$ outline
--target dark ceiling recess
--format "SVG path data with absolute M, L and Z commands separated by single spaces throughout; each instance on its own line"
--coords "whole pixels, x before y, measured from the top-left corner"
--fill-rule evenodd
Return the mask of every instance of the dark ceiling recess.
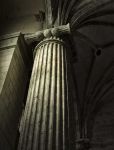
M 44 12 L 40 10 L 38 14 L 35 14 L 35 16 L 38 22 L 39 21 L 44 21 L 45 19 L 45 12 Z
M 2 0 L 0 7 L 1 17 L 7 18 L 6 17 L 10 19 L 18 17 L 28 16 L 30 15 L 39 14 L 37 13 L 41 10 L 42 11 L 44 11 L 44 0 L 23 0 L 25 1 L 21 0 L 14 0 L 16 1 L 12 0 L 14 1 L 10 0 L 4 0 L 3 2 Z
M 98 48 L 96 52 L 96 55 L 98 56 L 102 55 L 101 54 L 102 49 L 100 48 Z

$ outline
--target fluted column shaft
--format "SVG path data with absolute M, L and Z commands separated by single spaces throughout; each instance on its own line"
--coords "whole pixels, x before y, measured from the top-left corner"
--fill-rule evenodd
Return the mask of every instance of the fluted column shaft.
M 33 68 L 31 78 L 28 94 L 25 110 L 23 119 L 22 120 L 20 132 L 20 137 L 19 141 L 18 150 L 65 150 L 69 149 L 69 117 L 68 94 L 68 88 L 69 90 L 67 75 L 68 77 L 67 66 L 67 59 L 65 43 L 60 39 L 58 38 L 52 37 L 48 39 L 44 39 L 40 44 L 39 43 L 35 50 L 35 56 Z

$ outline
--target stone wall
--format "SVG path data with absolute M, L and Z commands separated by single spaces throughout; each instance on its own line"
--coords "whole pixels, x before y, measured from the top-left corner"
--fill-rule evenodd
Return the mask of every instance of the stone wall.
M 22 111 L 24 95 L 25 95 L 25 91 L 27 83 L 28 76 L 28 72 L 30 65 L 29 51 L 24 44 L 22 34 L 21 36 L 19 33 L 11 35 L 3 36 L 0 39 L 0 150 L 14 150 L 16 145 L 15 145 L 18 134 L 18 129 L 20 117 Z

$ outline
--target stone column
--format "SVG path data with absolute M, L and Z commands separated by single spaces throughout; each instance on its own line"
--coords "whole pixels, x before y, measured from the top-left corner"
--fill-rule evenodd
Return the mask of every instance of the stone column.
M 32 74 L 28 93 L 28 96 L 25 109 L 24 116 L 21 124 L 22 126 L 20 132 L 20 138 L 19 143 L 18 150 L 64 150 L 68 149 L 69 128 L 68 129 L 69 123 L 69 117 L 68 108 L 69 110 L 68 101 L 68 90 L 67 67 L 66 45 L 60 38 L 52 37 L 45 39 L 36 46 L 35 51 L 35 56 Z

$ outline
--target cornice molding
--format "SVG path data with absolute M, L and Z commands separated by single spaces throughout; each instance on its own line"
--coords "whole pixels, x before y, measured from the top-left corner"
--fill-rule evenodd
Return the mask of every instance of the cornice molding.
M 14 32 L 16 33 L 6 34 L 0 36 L 0 41 L 9 39 L 19 37 L 21 33 L 22 32 Z

